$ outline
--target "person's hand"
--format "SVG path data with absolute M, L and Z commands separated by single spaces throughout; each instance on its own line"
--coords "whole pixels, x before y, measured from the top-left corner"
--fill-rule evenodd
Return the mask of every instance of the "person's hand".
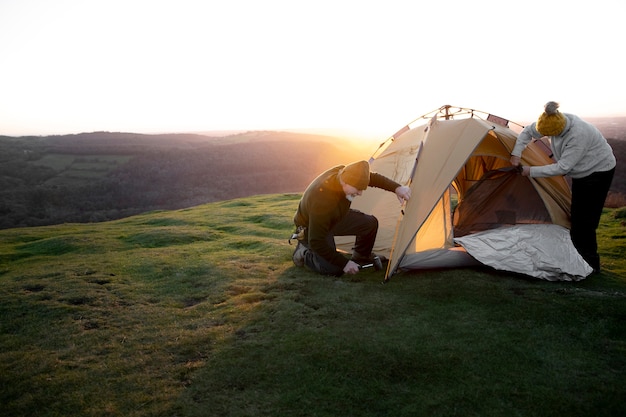
M 530 167 L 528 166 L 523 166 L 521 172 L 522 176 L 529 177 L 530 175 Z
M 510 159 L 510 161 L 511 165 L 515 166 L 519 166 L 520 164 L 520 158 L 521 157 L 512 155 Z
M 349 274 L 357 274 L 359 271 L 359 265 L 353 261 L 350 260 L 344 267 L 343 270 L 344 273 Z
M 397 197 L 401 204 L 410 199 L 411 195 L 411 189 L 407 186 L 401 186 L 396 188 L 395 193 Z

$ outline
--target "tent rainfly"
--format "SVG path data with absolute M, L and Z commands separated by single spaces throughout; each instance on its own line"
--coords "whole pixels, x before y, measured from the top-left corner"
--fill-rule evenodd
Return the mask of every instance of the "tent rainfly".
M 569 234 L 570 186 L 564 177 L 536 178 L 523 177 L 509 162 L 517 134 L 508 120 L 475 110 L 446 105 L 415 120 L 384 142 L 370 159 L 370 169 L 411 187 L 412 199 L 401 208 L 394 195 L 375 188 L 369 188 L 352 204 L 352 208 L 375 215 L 379 221 L 379 230 L 374 251 L 389 258 L 385 281 L 398 272 L 422 269 L 447 268 L 482 265 L 543 279 L 577 281 L 585 278 L 593 271 L 573 247 Z M 522 165 L 543 165 L 552 163 L 549 143 L 542 141 L 531 142 L 522 156 Z M 350 252 L 354 238 L 336 237 L 337 248 Z

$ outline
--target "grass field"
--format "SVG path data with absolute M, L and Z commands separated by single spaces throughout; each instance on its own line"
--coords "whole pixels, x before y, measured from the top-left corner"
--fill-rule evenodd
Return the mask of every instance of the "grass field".
M 577 283 L 544 282 L 485 269 L 444 270 L 396 275 L 389 284 L 381 285 L 382 273 L 368 270 L 352 277 L 326 278 L 293 266 L 288 238 L 299 195 L 267 195 L 204 205 L 184 210 L 155 212 L 111 222 L 0 230 L 0 415 L 5 416 L 559 416 L 614 416 L 626 414 L 626 250 L 623 211 L 606 210 L 599 232 L 604 272 Z
M 47 185 L 68 186 L 77 186 L 84 185 L 95 179 L 99 179 L 103 177 L 109 172 L 121 165 L 129 161 L 132 157 L 120 155 L 76 155 L 51 153 L 44 156 L 33 164 L 50 168 L 57 173 L 55 176 L 49 179 L 46 183 Z

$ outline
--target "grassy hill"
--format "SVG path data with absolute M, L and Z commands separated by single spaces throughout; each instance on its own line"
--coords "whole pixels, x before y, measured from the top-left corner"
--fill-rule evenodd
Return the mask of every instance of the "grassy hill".
M 599 233 L 604 273 L 577 283 L 546 282 L 485 269 L 462 269 L 400 274 L 383 286 L 381 272 L 365 271 L 355 276 L 338 278 L 322 277 L 293 266 L 288 238 L 299 194 L 276 194 L 224 201 L 176 211 L 158 211 L 100 224 L 71 224 L 0 231 L 0 405 L 3 416 L 415 416 L 614 416 L 626 413 L 626 253 L 623 210 L 606 210 Z
M 331 166 L 369 157 L 363 147 L 338 138 L 298 133 L 257 131 L 240 133 L 225 137 L 214 137 L 187 134 L 149 135 L 103 132 L 61 136 L 13 138 L 0 136 L 0 229 L 7 228 L 81 222 L 100 222 L 158 209 L 178 209 L 206 203 L 253 195 L 302 191 L 315 176 Z

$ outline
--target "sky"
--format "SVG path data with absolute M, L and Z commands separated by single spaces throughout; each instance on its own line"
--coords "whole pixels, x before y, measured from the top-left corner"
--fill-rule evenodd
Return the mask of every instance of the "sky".
M 626 116 L 626 63 L 623 59 L 625 0 L 564 1 L 449 0 L 445 1 L 385 0 L 0 0 L 0 136 L 67 134 L 96 131 L 155 133 L 249 130 L 335 129 L 360 135 L 385 138 L 413 120 L 446 104 L 476 109 L 522 123 L 535 120 L 548 100 L 561 102 L 561 111 L 587 117 Z

